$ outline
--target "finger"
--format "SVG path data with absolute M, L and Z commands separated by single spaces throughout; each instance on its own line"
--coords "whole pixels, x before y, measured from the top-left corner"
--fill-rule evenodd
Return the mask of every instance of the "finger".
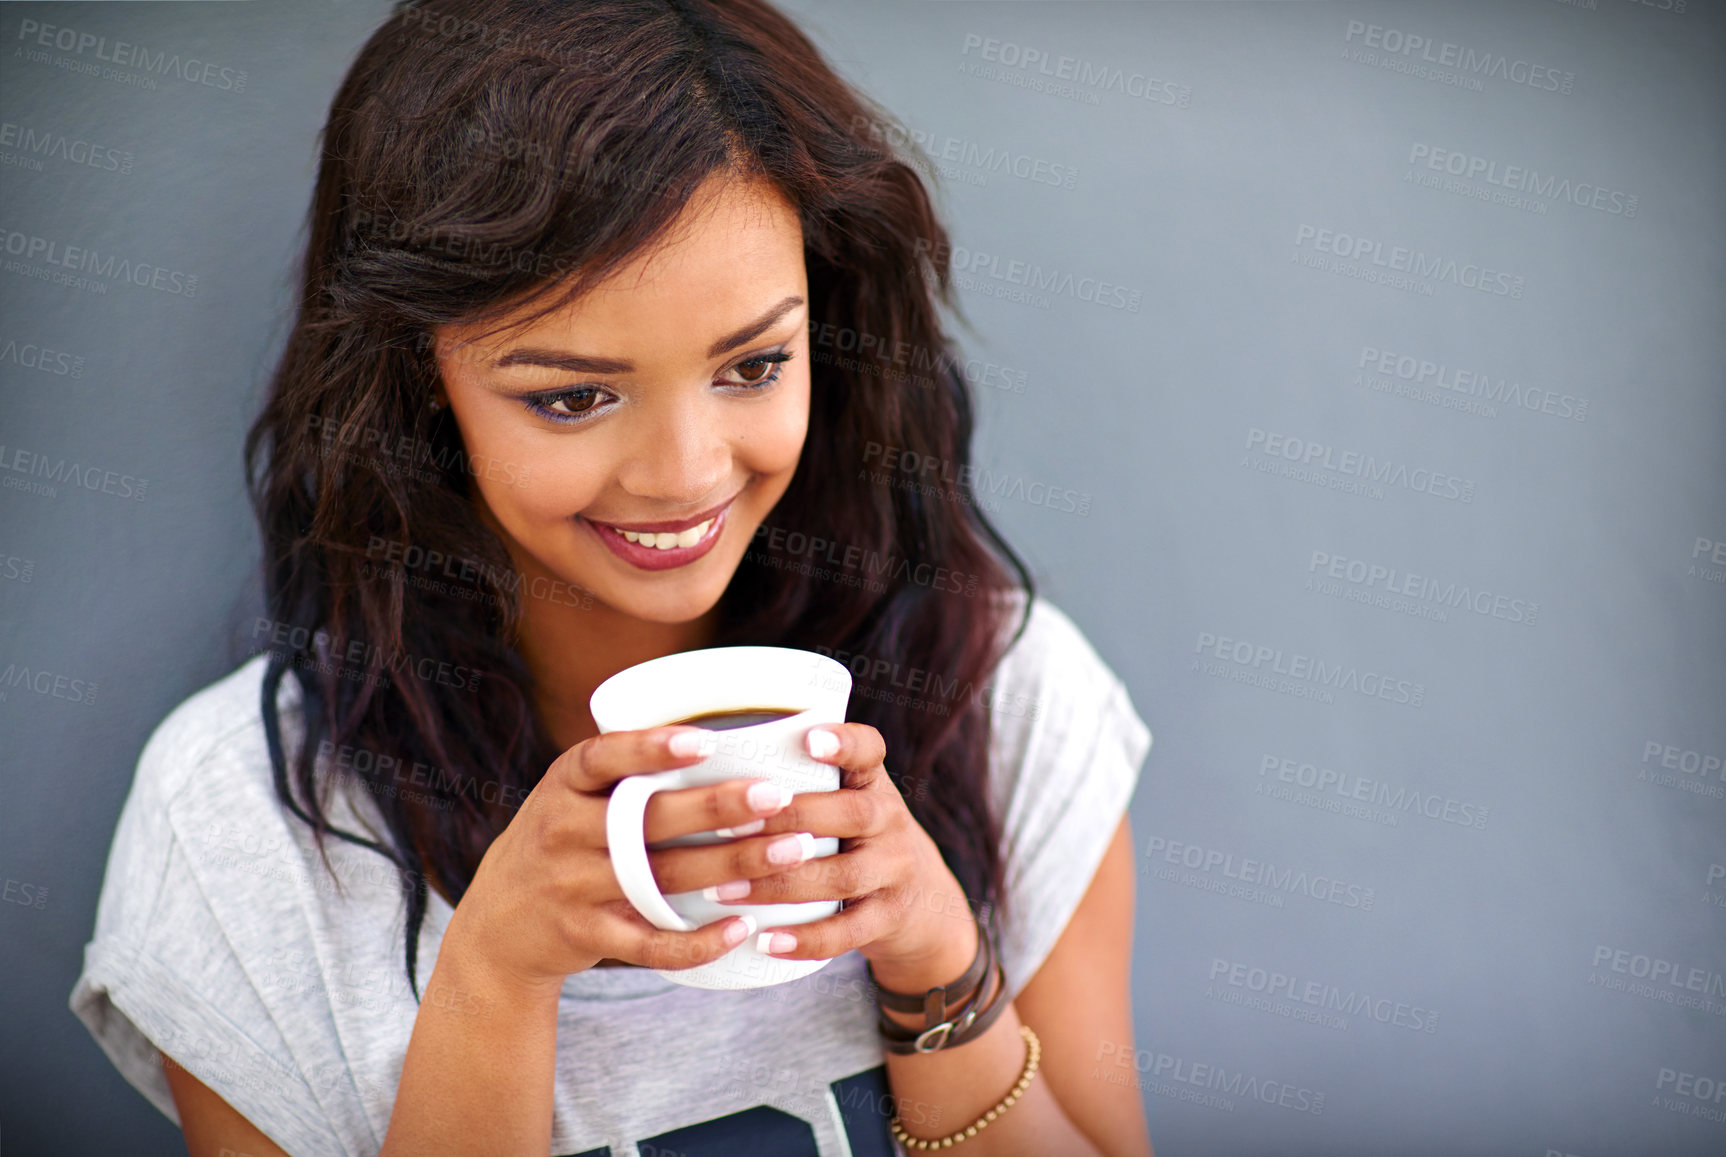
M 645 838 L 650 843 L 699 832 L 717 831 L 724 836 L 745 836 L 762 830 L 766 818 L 780 813 L 793 798 L 789 790 L 765 779 L 735 779 L 712 785 L 658 792 L 649 801 L 645 815 Z
M 578 743 L 561 754 L 548 770 L 549 775 L 573 790 L 590 793 L 604 793 L 619 779 L 629 775 L 690 766 L 702 757 L 701 743 L 713 744 L 712 733 L 700 727 L 667 727 L 605 733 Z M 678 750 L 677 743 L 688 745 L 685 750 Z
M 776 958 L 802 960 L 830 959 L 878 940 L 891 930 L 890 906 L 872 900 L 864 900 L 844 908 L 836 915 L 808 923 L 763 929 L 755 934 L 757 951 Z
M 664 970 L 682 970 L 717 960 L 755 933 L 758 922 L 750 915 L 718 919 L 689 932 L 669 931 L 652 926 L 632 911 L 628 917 L 620 916 L 611 931 L 612 948 L 610 953 L 614 958 L 649 968 Z
M 764 829 L 766 833 L 808 831 L 819 836 L 832 836 L 844 839 L 859 839 L 880 835 L 888 830 L 896 818 L 907 814 L 903 798 L 896 792 L 871 791 L 859 786 L 846 786 L 834 791 L 797 793 L 788 806 L 770 817 Z
M 850 773 L 861 773 L 863 782 L 874 777 L 868 774 L 881 766 L 886 752 L 884 740 L 874 727 L 860 723 L 820 724 L 809 729 L 804 735 L 804 750 L 818 761 L 834 765 Z M 854 775 L 847 775 L 842 778 L 846 786 L 852 786 Z
M 754 904 L 807 902 L 827 900 L 855 900 L 891 886 L 896 881 L 877 863 L 874 851 L 865 846 L 836 855 L 814 858 L 790 868 L 746 881 L 749 891 L 726 890 L 709 897 L 723 903 L 743 903 Z M 945 902 L 935 896 L 935 902 Z
M 697 891 L 728 882 L 747 880 L 774 874 L 823 854 L 837 852 L 838 840 L 832 836 L 819 838 L 806 831 L 733 840 L 715 844 L 654 850 L 649 850 L 649 862 L 661 892 L 668 894 Z

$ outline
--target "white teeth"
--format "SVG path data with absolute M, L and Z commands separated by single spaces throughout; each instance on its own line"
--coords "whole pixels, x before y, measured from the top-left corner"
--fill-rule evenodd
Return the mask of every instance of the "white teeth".
M 704 538 L 713 525 L 714 519 L 708 519 L 680 533 L 662 532 L 658 533 L 639 533 L 634 531 L 614 529 L 628 541 L 661 550 L 692 547 Z

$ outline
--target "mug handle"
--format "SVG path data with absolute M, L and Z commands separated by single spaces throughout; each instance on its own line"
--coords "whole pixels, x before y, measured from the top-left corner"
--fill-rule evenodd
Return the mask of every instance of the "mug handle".
M 686 786 L 680 769 L 650 774 L 626 776 L 616 783 L 609 798 L 606 817 L 606 829 L 610 863 L 624 894 L 641 915 L 658 928 L 673 931 L 692 931 L 698 926 L 675 911 L 666 900 L 655 882 L 647 856 L 644 828 L 644 814 L 649 798 L 658 791 Z

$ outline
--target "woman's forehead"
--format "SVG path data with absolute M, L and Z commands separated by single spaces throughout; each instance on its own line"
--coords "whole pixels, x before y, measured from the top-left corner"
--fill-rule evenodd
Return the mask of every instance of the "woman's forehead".
M 534 301 L 501 321 L 441 327 L 439 357 L 497 358 L 512 348 L 577 345 L 597 358 L 625 356 L 622 346 L 688 344 L 702 349 L 764 317 L 789 298 L 808 298 L 801 225 L 794 208 L 769 182 L 732 180 L 705 185 L 661 236 L 572 300 L 536 318 L 543 305 Z

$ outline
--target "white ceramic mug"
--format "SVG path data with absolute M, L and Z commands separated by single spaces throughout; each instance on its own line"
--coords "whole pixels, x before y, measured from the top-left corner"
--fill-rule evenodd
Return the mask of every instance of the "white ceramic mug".
M 644 918 L 659 928 L 686 932 L 728 915 L 754 915 L 758 929 L 811 922 L 837 913 L 838 900 L 754 905 L 710 901 L 697 892 L 661 894 L 647 858 L 643 820 L 648 800 L 658 791 L 708 785 L 735 778 L 765 778 L 796 792 L 838 790 L 840 769 L 810 758 L 803 745 L 806 731 L 819 724 L 844 722 L 851 686 L 850 672 L 834 659 L 812 652 L 783 647 L 743 646 L 680 652 L 635 665 L 602 682 L 590 699 L 591 712 L 600 732 L 646 729 L 712 713 L 755 708 L 796 712 L 783 718 L 749 726 L 710 731 L 714 751 L 700 762 L 683 768 L 624 777 L 615 784 L 607 808 L 607 839 L 611 861 L 622 891 Z M 752 936 L 717 960 L 687 969 L 656 971 L 670 981 L 698 988 L 743 989 L 783 983 L 820 970 L 828 960 L 784 960 L 761 954 Z M 724 842 L 727 837 L 707 831 L 652 844 L 653 849 Z M 836 837 L 816 837 L 817 858 L 837 853 L 839 842 Z

